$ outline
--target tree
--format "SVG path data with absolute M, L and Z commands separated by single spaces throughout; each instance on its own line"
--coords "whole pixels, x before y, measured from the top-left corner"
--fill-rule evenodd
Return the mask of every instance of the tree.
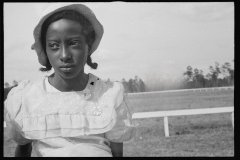
M 188 77 L 188 81 L 192 81 L 193 79 L 193 73 L 192 68 L 193 67 L 189 66 L 188 65 L 187 70 L 184 74 L 185 75 L 189 76 Z
M 140 92 L 139 84 L 139 80 L 138 76 L 135 76 L 133 84 L 136 92 Z
M 14 84 L 11 86 L 17 86 L 18 84 L 19 83 L 15 80 L 14 79 L 12 84 Z
M 7 81 L 4 85 L 4 88 L 9 88 L 10 86 L 10 85 Z
M 227 85 L 233 85 L 234 81 L 234 71 L 231 67 L 231 64 L 227 62 L 226 62 L 222 65 L 221 70 L 221 71 L 225 77 L 224 76 L 225 81 L 226 79 Z
M 193 67 L 189 66 L 187 67 L 187 71 L 183 73 L 183 74 L 187 76 L 187 83 L 188 81 L 187 85 L 188 83 L 188 88 L 192 88 L 192 83 L 191 83 L 193 80 L 193 73 L 192 68 Z
M 121 81 L 124 87 L 125 91 L 125 93 L 127 93 L 131 92 L 128 85 L 128 83 L 123 77 L 122 81 Z
M 195 83 L 195 88 L 201 88 L 205 87 L 205 82 L 203 74 L 203 71 L 202 70 L 198 70 L 197 67 L 195 70 L 194 68 L 193 80 Z
M 199 75 L 198 77 L 199 73 L 199 72 L 197 68 L 194 69 L 193 78 L 193 82 L 195 82 L 195 88 L 199 88 L 198 82 L 199 80 Z
M 205 87 L 205 77 L 204 79 L 203 71 L 201 70 L 199 70 L 199 76 L 198 74 L 199 78 L 198 77 L 199 81 L 201 87 Z
M 106 82 L 109 83 L 107 82 L 111 82 L 110 81 L 109 77 Z
M 215 68 L 214 68 L 211 66 L 209 67 L 211 74 L 213 84 L 214 88 L 216 86 L 217 88 L 218 84 L 218 76 L 221 72 L 219 67 L 219 63 L 217 62 L 215 62 Z
M 206 80 L 205 85 L 207 87 L 212 87 L 212 77 L 210 73 L 209 72 L 206 76 L 205 82 Z
M 146 87 L 144 83 L 140 78 L 139 80 L 139 86 L 140 92 L 145 92 L 146 91 Z
M 134 80 L 130 78 L 128 82 L 129 91 L 132 93 L 137 92 L 137 89 L 134 83 Z

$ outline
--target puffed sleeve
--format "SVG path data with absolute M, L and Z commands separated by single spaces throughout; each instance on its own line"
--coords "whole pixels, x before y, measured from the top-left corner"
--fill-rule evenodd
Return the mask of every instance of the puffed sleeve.
M 124 88 L 122 84 L 122 83 L 119 82 L 120 86 L 120 90 L 116 99 L 115 105 L 117 118 L 116 122 L 113 128 L 109 131 L 105 133 L 105 136 L 109 141 L 118 143 L 130 140 L 131 139 L 132 139 L 135 134 L 136 130 L 133 124 L 132 123 L 132 114 L 130 109 L 128 105 L 127 96 L 128 95 L 124 94 Z
M 19 126 L 15 120 L 19 113 L 21 109 L 22 103 L 22 98 L 24 89 L 27 85 L 29 82 L 29 80 L 20 81 L 18 86 L 11 89 L 4 103 L 4 107 L 6 111 L 6 115 L 5 119 L 7 128 L 7 132 L 12 139 L 18 144 L 20 145 L 24 145 L 28 143 L 32 142 L 32 140 L 27 139 L 23 137 L 24 133 L 21 131 L 21 127 Z

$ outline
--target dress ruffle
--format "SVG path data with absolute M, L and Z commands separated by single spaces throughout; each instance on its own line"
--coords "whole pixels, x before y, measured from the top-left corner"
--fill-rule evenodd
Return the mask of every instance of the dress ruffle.
M 51 93 L 45 91 L 43 86 L 44 78 L 35 82 L 25 81 L 20 82 L 19 85 L 11 90 L 5 103 L 8 118 L 6 120 L 7 126 L 13 126 L 9 127 L 12 137 L 16 142 L 22 144 L 31 140 L 36 140 L 54 137 L 74 137 L 84 135 L 89 135 L 106 133 L 106 138 L 110 141 L 119 142 L 129 140 L 133 135 L 133 128 L 131 125 L 131 114 L 128 109 L 123 100 L 124 90 L 123 85 L 119 82 L 112 82 L 108 83 L 104 82 L 92 75 L 90 78 L 96 82 L 94 86 L 91 90 L 92 94 L 91 98 L 87 100 L 81 97 L 81 92 L 60 92 Z M 99 114 L 95 114 L 97 110 L 99 110 Z

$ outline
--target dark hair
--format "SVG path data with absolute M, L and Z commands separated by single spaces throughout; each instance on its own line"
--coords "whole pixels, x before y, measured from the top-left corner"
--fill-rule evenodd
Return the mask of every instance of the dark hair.
M 47 58 L 46 49 L 46 36 L 47 30 L 50 24 L 61 19 L 66 19 L 74 21 L 80 23 L 82 27 L 83 33 L 85 36 L 89 51 L 90 51 L 93 43 L 95 39 L 95 32 L 91 24 L 88 19 L 87 19 L 81 14 L 76 11 L 72 10 L 62 10 L 64 11 L 60 11 L 53 14 L 46 19 L 42 25 L 41 34 L 41 43 Z M 88 55 L 87 59 L 87 63 L 92 69 L 96 69 L 98 65 L 97 63 L 93 63 L 91 57 L 91 55 Z M 48 57 L 47 60 L 46 68 L 41 67 L 39 70 L 43 72 L 48 71 L 50 71 L 52 67 L 50 63 Z

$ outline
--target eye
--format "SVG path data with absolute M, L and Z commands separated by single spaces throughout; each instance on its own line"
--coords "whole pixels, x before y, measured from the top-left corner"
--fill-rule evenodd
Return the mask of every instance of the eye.
M 73 40 L 75 41 L 71 41 L 70 44 L 72 46 L 76 46 L 81 45 L 81 41 L 77 40 Z
M 55 43 L 49 43 L 48 46 L 49 48 L 55 50 L 53 49 L 58 49 L 59 48 L 59 44 Z

